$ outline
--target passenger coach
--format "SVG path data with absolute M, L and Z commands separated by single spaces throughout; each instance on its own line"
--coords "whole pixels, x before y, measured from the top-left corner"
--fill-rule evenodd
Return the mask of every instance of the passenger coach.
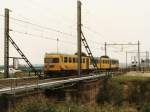
M 68 54 L 58 54 L 50 53 L 46 53 L 44 59 L 44 74 L 47 76 L 60 75 L 58 76 L 70 74 L 77 73 L 77 69 L 78 59 L 76 54 L 72 55 Z M 114 70 L 113 71 L 118 69 L 119 67 L 119 61 L 114 59 L 111 59 L 107 56 L 103 56 L 95 58 L 96 62 L 97 62 L 97 66 L 100 71 L 107 71 L 112 70 L 110 71 Z M 94 69 L 89 57 L 85 55 L 82 56 L 81 65 L 82 73 L 88 73 L 93 71 Z

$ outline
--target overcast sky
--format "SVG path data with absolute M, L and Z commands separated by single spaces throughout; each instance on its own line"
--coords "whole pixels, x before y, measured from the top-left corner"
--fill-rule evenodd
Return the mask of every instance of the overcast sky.
M 71 54 L 76 52 L 76 19 L 77 11 L 76 0 L 0 0 L 0 15 L 4 15 L 4 8 L 8 8 L 11 10 L 10 15 L 10 29 L 14 31 L 9 32 L 11 36 L 31 62 L 35 64 L 42 64 L 45 53 L 57 52 L 57 38 L 59 39 L 58 46 L 58 52 Z M 150 6 L 149 8 L 150 0 L 82 0 L 82 17 L 83 31 L 85 34 L 89 44 L 92 49 L 94 56 L 99 56 L 104 55 L 104 42 L 111 43 L 130 43 L 128 42 L 137 43 L 138 39 L 141 43 L 141 51 L 149 51 L 150 47 L 149 41 L 150 33 Z M 137 46 L 116 46 L 108 47 L 108 54 L 110 57 L 119 59 L 121 62 L 125 62 L 125 52 L 131 50 L 137 50 Z M 3 16 L 0 16 L 0 60 L 0 64 L 3 64 L 3 48 L 4 38 L 3 33 L 4 21 Z M 59 32 L 54 31 L 17 21 L 11 18 L 19 19 L 25 21 L 29 21 L 30 23 L 37 24 L 42 26 L 51 28 Z M 19 56 L 12 46 L 10 46 L 10 56 Z

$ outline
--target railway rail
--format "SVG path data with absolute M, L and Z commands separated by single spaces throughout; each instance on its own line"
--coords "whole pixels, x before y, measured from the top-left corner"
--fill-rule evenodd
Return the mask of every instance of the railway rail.
M 0 79 L 0 94 L 6 93 L 13 94 L 20 91 L 31 90 L 39 88 L 52 87 L 54 87 L 63 84 L 67 83 L 71 83 L 84 80 L 96 78 L 101 78 L 107 76 L 105 75 L 110 75 L 114 76 L 116 75 L 120 75 L 128 71 L 124 69 L 120 69 L 119 71 L 111 72 L 109 72 L 105 73 L 105 72 L 98 74 L 91 73 L 91 74 L 87 76 L 88 75 L 84 75 L 81 77 L 75 76 L 59 77 L 55 78 L 51 78 L 40 80 L 39 79 L 37 76 L 28 77 L 18 78 L 14 78 Z
M 5 87 L 0 89 L 0 94 L 5 94 L 3 93 L 8 94 L 14 94 L 18 92 L 27 91 L 33 90 L 35 89 L 39 89 L 53 87 L 59 86 L 64 84 L 77 82 L 80 81 L 92 79 L 101 78 L 106 76 L 106 74 L 100 74 L 96 75 L 92 74 L 94 75 L 91 74 L 90 76 L 86 76 L 82 77 L 71 78 L 60 80 L 53 80 L 49 81 L 49 79 L 40 82 L 40 80 L 35 80 L 38 82 L 34 83 L 30 83 L 30 84 L 28 83 L 24 85 L 20 85 L 18 86 L 17 84 L 17 87 L 15 82 L 14 85 L 8 86 Z M 16 82 L 18 81 L 15 81 L 19 79 L 17 79 L 13 78 L 15 79 L 11 79 L 11 81 Z M 22 80 L 24 80 L 23 78 Z
M 52 81 L 63 80 L 71 78 L 77 78 L 77 76 L 73 76 L 61 77 L 52 78 L 44 79 L 40 79 L 40 81 L 38 76 L 30 76 L 30 77 L 16 78 L 10 78 L 4 79 L 0 79 L 0 89 L 7 87 L 11 87 L 20 86 L 26 85 L 39 83 L 43 83 Z

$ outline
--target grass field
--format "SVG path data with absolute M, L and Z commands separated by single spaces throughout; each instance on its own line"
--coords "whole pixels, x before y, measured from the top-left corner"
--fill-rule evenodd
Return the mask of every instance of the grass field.
M 150 80 L 150 77 L 146 77 L 139 75 L 132 74 L 134 75 L 129 76 L 131 75 L 122 75 L 114 77 L 113 78 L 112 80 L 121 81 L 119 82 L 126 81 L 145 81 L 143 80 L 147 81 L 145 80 Z

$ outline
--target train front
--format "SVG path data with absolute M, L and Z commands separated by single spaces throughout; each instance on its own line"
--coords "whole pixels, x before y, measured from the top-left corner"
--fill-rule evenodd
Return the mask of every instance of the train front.
M 56 54 L 45 54 L 44 61 L 44 74 L 48 76 L 49 74 L 49 76 L 52 75 L 50 76 L 57 74 L 60 70 L 61 72 L 60 61 L 60 55 Z

